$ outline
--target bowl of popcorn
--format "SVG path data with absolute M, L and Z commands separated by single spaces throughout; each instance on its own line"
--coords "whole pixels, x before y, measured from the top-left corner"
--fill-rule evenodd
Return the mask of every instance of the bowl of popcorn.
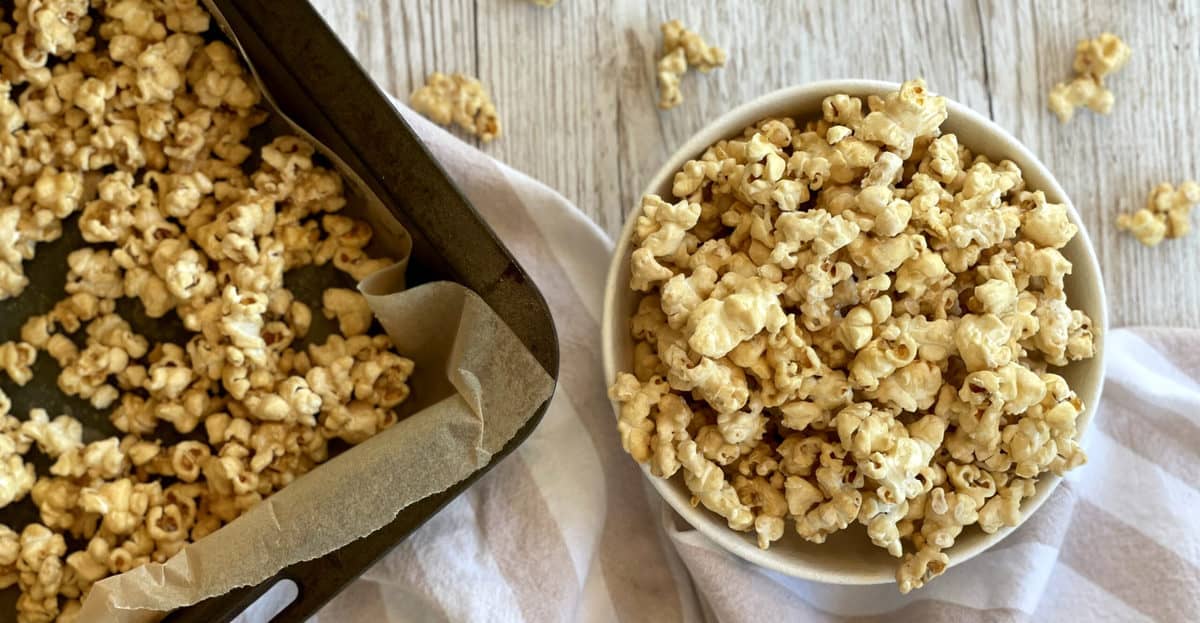
M 930 93 L 920 79 L 898 84 L 868 81 L 823 82 L 778 91 L 731 111 L 690 139 L 653 178 L 622 232 L 608 276 L 603 325 L 604 362 L 622 445 L 673 509 L 708 538 L 746 560 L 795 577 L 839 584 L 896 583 L 906 593 L 995 544 L 1036 511 L 1067 472 L 1087 460 L 1079 444 L 1101 394 L 1106 313 L 1101 275 L 1091 242 L 1065 192 L 1044 165 L 1012 136 L 961 104 Z

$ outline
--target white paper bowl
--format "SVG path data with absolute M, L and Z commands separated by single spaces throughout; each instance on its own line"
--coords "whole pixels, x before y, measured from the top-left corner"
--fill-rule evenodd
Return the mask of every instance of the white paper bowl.
M 1101 395 L 1107 316 L 1103 284 L 1096 256 L 1084 225 L 1059 183 L 1036 156 L 1007 132 L 962 104 L 948 100 L 949 116 L 942 129 L 957 134 L 960 143 L 995 160 L 1007 158 L 1020 166 L 1029 189 L 1042 189 L 1050 202 L 1066 203 L 1071 220 L 1079 227 L 1079 234 L 1062 251 L 1075 267 L 1065 284 L 1071 307 L 1086 311 L 1098 329 L 1096 357 L 1054 371 L 1064 376 L 1087 406 L 1078 423 L 1081 434 L 1089 424 Z M 784 538 L 766 550 L 758 549 L 754 533 L 736 533 L 727 527 L 724 520 L 702 506 L 694 508 L 680 474 L 669 480 L 653 477 L 644 466 L 643 471 L 668 504 L 691 525 L 720 546 L 750 562 L 798 578 L 836 584 L 857 585 L 893 583 L 898 560 L 870 543 L 864 528 L 856 523 L 819 545 L 806 542 L 795 533 L 790 520 Z M 687 141 L 656 174 L 643 192 L 669 197 L 674 173 L 716 141 L 738 135 L 746 127 L 766 117 L 789 115 L 803 120 L 820 117 L 822 99 L 838 92 L 862 97 L 896 91 L 899 84 L 861 80 L 820 81 L 773 92 L 735 109 L 716 120 Z M 606 381 L 611 385 L 618 371 L 631 370 L 633 346 L 628 322 L 636 306 L 635 293 L 628 287 L 630 276 L 629 259 L 632 230 L 638 208 L 635 204 L 620 236 L 607 278 L 602 333 Z M 947 551 L 952 566 L 962 563 L 999 542 L 1014 529 L 1007 527 L 989 536 L 974 526 L 964 531 L 954 546 Z M 1022 522 L 1038 509 L 1062 479 L 1048 473 L 1040 478 L 1035 495 L 1022 503 Z

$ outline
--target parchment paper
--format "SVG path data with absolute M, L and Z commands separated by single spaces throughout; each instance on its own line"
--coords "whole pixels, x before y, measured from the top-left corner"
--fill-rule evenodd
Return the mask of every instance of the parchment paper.
M 143 622 L 159 620 L 165 613 L 241 587 L 261 583 L 289 565 L 323 556 L 388 524 L 408 505 L 449 488 L 485 466 L 553 392 L 553 380 L 503 321 L 475 293 L 453 282 L 433 282 L 406 291 L 404 277 L 412 242 L 407 233 L 348 166 L 279 111 L 259 80 L 258 85 L 274 115 L 313 142 L 343 176 L 351 200 L 345 213 L 370 221 L 385 252 L 399 263 L 365 279 L 358 285 L 400 354 L 415 360 L 411 399 L 421 409 L 386 430 L 312 470 L 217 531 L 188 546 L 165 563 L 152 563 L 96 583 L 84 602 L 79 621 Z M 207 7 L 221 23 L 219 13 L 206 1 Z
M 368 277 L 359 286 L 400 352 L 416 360 L 417 368 L 437 371 L 435 382 L 415 386 L 420 392 L 443 396 L 422 410 L 301 477 L 226 526 L 188 546 L 164 564 L 152 563 L 96 583 L 84 604 L 80 621 L 153 621 L 167 611 L 267 579 L 290 564 L 319 557 L 384 526 L 409 504 L 444 490 L 486 465 L 551 393 L 554 382 L 502 320 L 476 294 L 451 282 L 434 282 L 405 291 L 392 290 L 403 271 L 389 269 Z

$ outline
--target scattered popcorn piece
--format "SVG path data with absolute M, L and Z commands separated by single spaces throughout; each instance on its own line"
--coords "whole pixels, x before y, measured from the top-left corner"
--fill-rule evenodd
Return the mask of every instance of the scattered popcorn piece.
M 696 33 L 686 29 L 679 20 L 671 20 L 661 25 L 664 51 L 670 53 L 677 49 L 681 49 L 685 51 L 687 63 L 703 72 L 707 72 L 725 64 L 727 55 L 723 49 L 714 46 L 710 46 Z
M 681 47 L 667 53 L 657 62 L 657 77 L 660 91 L 659 108 L 666 110 L 674 107 L 683 102 L 682 94 L 679 88 L 682 76 L 687 72 L 686 53 Z
M 1147 199 L 1146 206 L 1130 214 L 1123 214 L 1118 217 L 1117 224 L 1119 229 L 1130 232 L 1138 241 L 1147 246 L 1156 246 L 1165 238 L 1179 238 L 1187 235 L 1191 232 L 1190 214 L 1196 204 L 1200 204 L 1200 184 L 1190 180 L 1175 187 L 1168 183 L 1161 183 L 1153 189 Z
M 1077 107 L 1084 106 L 1093 111 L 1103 114 L 1110 114 L 1114 101 L 1114 96 L 1098 77 L 1087 75 L 1083 75 L 1075 78 L 1068 82 L 1055 84 L 1050 93 L 1048 101 L 1049 108 L 1056 114 L 1062 123 L 1067 123 L 1071 121 Z
M 1085 462 L 1076 424 L 1084 406 L 1063 379 L 1047 369 L 1095 356 L 1097 335 L 1088 315 L 1069 306 L 1065 290 L 1072 267 L 1061 250 L 1079 233 L 1066 205 L 1048 202 L 1043 192 L 1028 188 L 1017 165 L 976 156 L 952 134 L 942 132 L 947 103 L 913 79 L 893 93 L 861 99 L 841 94 L 824 99 L 821 119 L 766 118 L 684 164 L 673 179 L 670 198 L 645 195 L 632 230 L 629 286 L 640 298 L 629 324 L 634 342 L 632 373 L 619 372 L 608 394 L 618 406 L 618 429 L 624 450 L 658 477 L 681 475 L 694 500 L 718 515 L 734 530 L 754 533 L 760 548 L 784 538 L 789 522 L 798 537 L 819 544 L 858 521 L 873 543 L 898 559 L 896 576 L 901 592 L 916 589 L 946 570 L 962 530 L 973 524 L 992 532 L 1021 519 L 1021 502 L 1033 495 L 1036 479 L 1046 472 L 1061 474 Z M 311 350 L 310 386 L 320 395 L 339 396 L 335 370 L 350 340 Z M 1177 214 L 1153 223 L 1182 230 L 1198 187 L 1157 189 L 1148 208 Z M 1089 71 L 1112 72 L 1123 62 L 1118 52 L 1103 46 L 1086 52 Z M 674 46 L 677 63 L 693 62 L 680 43 Z
M 1131 49 L 1127 44 L 1114 34 L 1105 32 L 1092 39 L 1081 40 L 1077 44 L 1075 57 L 1073 63 L 1073 69 L 1078 74 L 1090 75 L 1102 78 L 1121 69 L 1128 61 L 1131 56 Z
M 1057 83 L 1051 90 L 1048 100 L 1049 107 L 1063 124 L 1072 120 L 1076 108 L 1083 106 L 1102 114 L 1109 114 L 1114 100 L 1112 93 L 1104 84 L 1104 78 L 1122 68 L 1131 57 L 1131 48 L 1115 35 L 1105 32 L 1093 39 L 1080 40 L 1077 45 L 1073 66 L 1076 77 L 1070 81 Z
M 490 96 L 478 80 L 458 73 L 449 76 L 435 71 L 428 78 L 426 84 L 413 93 L 410 102 L 414 109 L 440 125 L 456 124 L 487 143 L 500 136 L 501 132 L 500 122 Z
M 663 40 L 663 54 L 657 65 L 657 74 L 660 93 L 659 108 L 670 109 L 682 103 L 682 95 L 679 89 L 680 80 L 690 66 L 696 68 L 705 73 L 725 64 L 728 56 L 723 49 L 709 45 L 697 34 L 684 28 L 679 20 L 672 20 L 661 24 L 661 29 Z

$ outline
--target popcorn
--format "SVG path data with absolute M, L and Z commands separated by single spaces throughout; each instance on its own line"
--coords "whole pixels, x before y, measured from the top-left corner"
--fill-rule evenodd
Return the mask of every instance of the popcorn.
M 677 451 L 677 444 L 686 439 L 687 433 L 686 427 L 690 424 L 693 414 L 685 401 L 677 395 L 665 392 L 659 399 L 655 423 L 654 434 L 651 439 L 651 472 L 660 477 L 669 477 L 676 473 L 681 466 Z
M 1111 112 L 1114 101 L 1113 93 L 1105 87 L 1102 80 L 1095 76 L 1087 75 L 1081 75 L 1065 83 L 1057 83 L 1052 89 L 1049 95 L 1048 102 L 1050 110 L 1054 112 L 1062 123 L 1067 123 L 1073 119 L 1076 107 L 1084 106 L 1093 111 L 1103 114 Z
M 348 336 L 362 335 L 366 333 L 374 319 L 374 314 L 363 295 L 353 290 L 338 288 L 333 288 L 325 291 L 322 298 L 323 306 L 323 312 L 327 318 L 337 318 L 339 330 L 342 335 Z
M 687 71 L 689 66 L 693 66 L 705 73 L 725 64 L 728 56 L 723 49 L 709 45 L 697 34 L 684 28 L 679 20 L 671 20 L 662 24 L 660 28 L 663 38 L 663 55 L 658 62 L 657 66 L 660 95 L 659 107 L 663 109 L 673 108 L 682 102 L 682 96 L 678 89 L 680 79 Z
M 53 475 L 77 479 L 84 478 L 89 481 L 97 479 L 112 480 L 124 474 L 128 467 L 125 456 L 119 447 L 120 441 L 115 436 L 99 441 L 90 443 L 85 446 L 77 446 L 61 454 L 49 470 Z
M 1094 356 L 1096 335 L 1089 317 L 1069 304 L 1065 290 L 1072 267 L 1061 250 L 1079 233 L 1067 207 L 1028 187 L 1017 165 L 973 155 L 953 134 L 941 134 L 947 104 L 913 80 L 886 97 L 829 96 L 822 103 L 822 119 L 805 124 L 789 118 L 762 120 L 683 165 L 672 180 L 672 200 L 647 194 L 633 225 L 630 287 L 640 294 L 630 326 L 634 344 L 632 371 L 619 373 L 608 394 L 619 407 L 618 428 L 624 449 L 658 477 L 681 476 L 694 497 L 738 531 L 753 532 L 762 548 L 786 536 L 789 522 L 799 537 L 818 544 L 857 521 L 873 543 L 898 558 L 897 579 L 902 591 L 914 590 L 945 570 L 958 535 L 975 523 L 989 530 L 1016 523 L 1038 477 L 1047 472 L 1060 474 L 1085 462 L 1075 424 L 1084 407 L 1062 378 L 1047 370 Z M 344 368 L 352 340 L 329 342 L 292 362 L 306 367 L 306 381 L 323 401 L 346 395 L 333 371 Z M 1162 206 L 1179 206 L 1187 190 L 1156 195 Z M 326 422 L 345 416 L 320 407 Z
M 1076 48 L 1076 53 L 1073 63 L 1073 68 L 1076 73 L 1091 75 L 1102 78 L 1122 68 L 1127 62 L 1131 55 L 1131 49 L 1118 37 L 1111 33 L 1105 32 L 1093 39 L 1079 41 Z
M 679 86 L 681 78 L 687 71 L 686 53 L 681 47 L 665 54 L 657 63 L 657 77 L 660 91 L 659 108 L 666 110 L 679 105 L 683 100 Z
M 1049 107 L 1063 124 L 1073 119 L 1075 108 L 1085 106 L 1096 112 L 1107 114 L 1111 111 L 1114 99 L 1112 93 L 1104 86 L 1104 78 L 1122 68 L 1131 57 L 1131 49 L 1118 36 L 1106 32 L 1093 39 L 1079 40 L 1072 66 L 1077 76 L 1069 82 L 1055 84 L 1049 96 Z
M 684 241 L 686 231 L 697 224 L 701 210 L 700 205 L 683 200 L 671 206 L 656 195 L 648 195 L 642 198 L 642 215 L 637 217 L 634 235 L 640 247 L 648 250 L 656 257 L 670 256 L 677 252 Z
M 457 124 L 486 143 L 500 136 L 501 128 L 491 97 L 478 80 L 458 73 L 447 76 L 439 72 L 434 72 L 429 76 L 426 84 L 413 93 L 410 102 L 414 109 L 440 125 Z
M 78 420 L 66 415 L 60 415 L 52 421 L 44 410 L 35 408 L 30 411 L 29 417 L 20 427 L 20 434 L 36 442 L 41 452 L 52 458 L 57 458 L 65 453 L 82 446 L 82 425 Z
M 777 332 L 786 321 L 778 296 L 783 290 L 782 284 L 772 284 L 758 277 L 743 279 L 733 272 L 720 282 L 708 299 L 698 305 L 689 316 L 687 329 L 692 335 L 688 343 L 692 349 L 706 357 L 721 358 L 743 341 L 766 329 L 772 333 Z
M 413 362 L 396 354 L 388 337 L 369 334 L 373 319 L 360 294 L 350 290 L 331 290 L 322 301 L 345 335 L 332 334 L 324 344 L 302 349 L 294 343 L 311 329 L 313 301 L 301 301 L 283 285 L 286 270 L 323 263 L 359 278 L 395 262 L 366 253 L 373 234 L 370 224 L 337 213 L 347 205 L 340 175 L 322 166 L 313 146 L 300 137 L 269 137 L 256 160 L 250 134 L 268 118 L 252 78 L 232 47 L 209 37 L 210 15 L 194 0 L 148 3 L 138 1 L 22 0 L 0 29 L 6 62 L 0 92 L 0 182 L 6 201 L 0 211 L 0 299 L 19 295 L 31 284 L 23 263 L 35 257 L 38 244 L 60 239 L 75 212 L 84 244 L 68 253 L 65 297 L 23 323 L 18 339 L 0 345 L 0 366 L 17 385 L 30 383 L 40 350 L 57 362 L 59 389 L 105 411 L 122 436 L 84 442 L 82 423 L 67 415 L 54 418 L 34 407 L 24 422 L 8 413 L 13 404 L 0 391 L 0 508 L 29 496 L 40 520 L 18 533 L 0 525 L 0 586 L 19 585 L 18 621 L 74 621 L 94 582 L 151 561 L 164 561 L 329 458 L 329 437 L 357 444 L 397 421 L 394 409 L 408 397 Z M 116 308 L 127 297 L 150 319 L 175 315 L 193 336 L 176 344 L 140 336 Z M 476 83 L 460 82 L 455 120 L 467 119 L 486 140 L 499 133 L 494 111 Z M 664 419 L 663 430 L 672 439 L 686 437 L 688 420 L 676 411 L 675 433 Z M 184 437 L 168 446 L 154 435 L 165 422 Z M 47 467 L 25 458 L 34 443 L 49 460 Z M 67 556 L 65 533 L 78 550 Z
M 946 569 L 949 563 L 949 557 L 937 547 L 926 546 L 913 553 L 905 554 L 903 561 L 897 572 L 897 580 L 900 592 L 905 594 L 921 587 L 934 578 L 942 574 Z
M 1146 207 L 1129 214 L 1123 214 L 1118 217 L 1117 224 L 1118 228 L 1130 232 L 1138 241 L 1147 246 L 1155 246 L 1165 238 L 1179 238 L 1187 235 L 1191 232 L 1190 213 L 1193 207 L 1200 202 L 1200 184 L 1190 180 L 1182 183 L 1177 188 L 1168 183 L 1162 183 L 1155 187 L 1148 197 Z
M 35 482 L 35 475 L 33 465 L 24 461 L 16 445 L 9 436 L 0 437 L 0 509 L 22 499 L 30 492 Z
M 899 92 L 891 93 L 881 99 L 873 98 L 869 102 L 871 110 L 859 123 L 856 132 L 862 139 L 878 143 L 895 150 L 896 154 L 905 159 L 911 155 L 914 142 L 917 137 L 929 135 L 935 131 L 947 117 L 945 99 L 940 96 L 934 96 L 927 93 L 922 79 L 904 82 Z
M 20 533 L 20 554 L 16 562 L 16 566 L 21 594 L 17 601 L 18 619 L 22 621 L 52 621 L 59 613 L 58 594 L 64 577 L 62 556 L 66 554 L 66 545 L 63 536 L 38 523 L 30 523 Z
M 158 481 L 149 484 L 135 483 L 130 478 L 122 478 L 111 482 L 106 482 L 98 487 L 83 487 L 79 493 L 79 508 L 85 512 L 96 513 L 102 517 L 101 527 L 114 535 L 126 535 L 135 531 L 142 521 L 153 499 L 162 494 Z
M 23 386 L 31 380 L 33 376 L 31 368 L 37 357 L 37 351 L 31 344 L 24 342 L 6 342 L 0 345 L 0 366 L 14 383 Z
M 726 519 L 731 529 L 744 530 L 753 525 L 754 519 L 752 511 L 740 501 L 733 487 L 726 479 L 719 466 L 703 457 L 698 451 L 695 441 L 683 440 L 677 447 L 678 456 L 684 471 L 685 483 L 694 496 L 693 503 L 702 503 L 705 507 Z

